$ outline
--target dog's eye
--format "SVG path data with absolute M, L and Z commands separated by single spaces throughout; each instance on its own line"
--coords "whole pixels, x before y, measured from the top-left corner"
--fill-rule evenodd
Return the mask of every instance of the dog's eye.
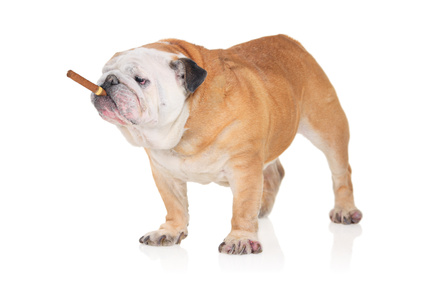
M 141 85 L 146 85 L 149 81 L 143 78 L 138 77 L 137 75 L 135 78 L 135 81 L 139 83 Z

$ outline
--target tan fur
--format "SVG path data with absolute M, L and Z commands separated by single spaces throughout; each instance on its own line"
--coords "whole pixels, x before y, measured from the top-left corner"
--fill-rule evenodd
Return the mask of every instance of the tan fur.
M 268 215 L 271 211 L 273 207 L 275 200 L 277 194 L 282 180 L 284 176 L 284 170 L 278 158 L 275 162 L 273 162 L 266 167 L 263 172 L 264 178 L 263 192 L 262 196 L 261 207 L 259 217 L 264 217 Z
M 221 172 L 232 189 L 234 196 L 233 206 L 232 231 L 220 247 L 220 251 L 231 253 L 245 253 L 246 248 L 233 249 L 233 245 L 247 245 L 248 240 L 257 242 L 258 214 L 265 216 L 271 211 L 284 171 L 277 157 L 286 150 L 298 132 L 306 136 L 326 155 L 333 175 L 335 198 L 335 209 L 331 214 L 332 221 L 339 222 L 358 210 L 354 205 L 350 169 L 347 150 L 349 135 L 347 120 L 332 86 L 322 70 L 310 54 L 296 41 L 286 36 L 280 35 L 262 38 L 238 45 L 225 50 L 211 50 L 183 41 L 172 39 L 147 45 L 143 47 L 183 55 L 193 60 L 208 72 L 206 80 L 188 99 L 190 114 L 185 126 L 185 131 L 178 145 L 172 149 L 172 154 L 184 160 L 184 165 L 193 164 L 192 169 L 203 163 L 206 155 L 210 159 L 217 159 L 226 156 L 224 168 Z M 153 175 L 168 212 L 167 221 L 164 226 L 174 239 L 182 233 L 187 234 L 188 218 L 185 183 L 180 181 L 167 170 L 153 153 L 147 149 L 152 165 Z M 247 252 L 256 252 L 252 246 Z

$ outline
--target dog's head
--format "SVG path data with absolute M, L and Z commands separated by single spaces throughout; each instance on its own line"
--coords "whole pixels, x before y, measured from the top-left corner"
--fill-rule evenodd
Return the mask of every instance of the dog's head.
M 188 96 L 196 90 L 205 80 L 207 72 L 190 59 L 173 54 L 152 49 L 141 47 L 127 51 L 118 53 L 103 67 L 103 74 L 97 83 L 107 91 L 107 96 L 97 96 L 92 93 L 92 102 L 103 119 L 119 127 L 146 128 L 162 127 L 175 121 L 181 112 Z

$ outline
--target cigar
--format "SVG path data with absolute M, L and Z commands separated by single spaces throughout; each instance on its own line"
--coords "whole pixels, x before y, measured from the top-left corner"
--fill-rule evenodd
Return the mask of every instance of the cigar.
M 86 88 L 91 91 L 96 95 L 101 96 L 106 96 L 107 94 L 105 90 L 101 87 L 89 81 L 71 70 L 70 69 L 67 73 L 67 77 L 71 78 L 73 80 Z

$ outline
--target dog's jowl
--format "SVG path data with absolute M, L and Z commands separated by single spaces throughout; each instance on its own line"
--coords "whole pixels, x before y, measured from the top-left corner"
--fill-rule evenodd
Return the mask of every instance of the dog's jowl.
M 261 253 L 262 248 L 258 238 L 258 218 L 268 215 L 271 211 L 281 182 L 284 176 L 284 170 L 278 158 L 289 146 L 297 133 L 302 134 L 326 155 L 332 175 L 335 204 L 329 215 L 333 222 L 345 224 L 356 224 L 363 216 L 354 203 L 348 152 L 349 131 L 347 119 L 341 107 L 335 91 L 322 69 L 300 43 L 284 35 L 279 35 L 258 39 L 223 50 L 211 50 L 180 40 L 170 39 L 115 54 L 103 69 L 103 73 L 98 83 L 107 91 L 107 96 L 92 95 L 92 101 L 102 118 L 115 125 L 132 145 L 144 147 L 148 154 L 154 179 L 167 210 L 166 221 L 155 231 L 146 234 L 139 240 L 142 244 L 159 246 L 178 244 L 188 235 L 188 219 L 187 182 L 196 182 L 204 184 L 212 182 L 231 187 L 233 198 L 232 230 L 219 246 L 219 252 L 231 254 Z

